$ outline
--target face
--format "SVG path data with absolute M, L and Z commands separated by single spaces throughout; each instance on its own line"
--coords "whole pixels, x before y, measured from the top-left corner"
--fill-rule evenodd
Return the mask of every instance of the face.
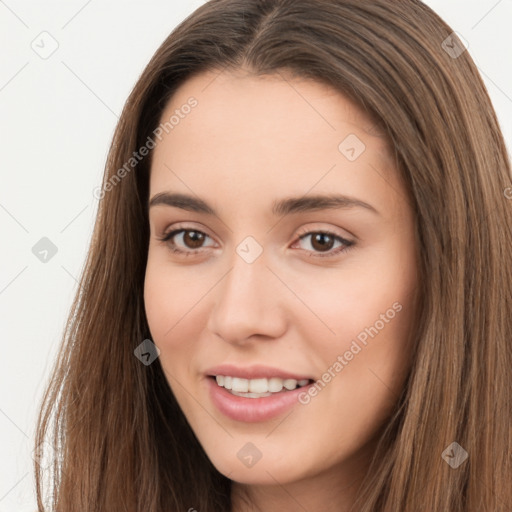
M 175 115 L 172 129 L 166 130 L 154 149 L 150 178 L 150 238 L 145 285 L 145 306 L 152 339 L 160 350 L 159 360 L 169 384 L 185 416 L 215 468 L 233 480 L 245 484 L 291 483 L 322 475 L 354 475 L 370 456 L 376 436 L 386 421 L 402 389 L 410 363 L 410 337 L 417 285 L 414 217 L 385 140 L 370 130 L 372 123 L 340 93 L 316 82 L 275 76 L 255 77 L 241 73 L 207 72 L 188 80 L 174 95 L 161 118 L 163 123 Z

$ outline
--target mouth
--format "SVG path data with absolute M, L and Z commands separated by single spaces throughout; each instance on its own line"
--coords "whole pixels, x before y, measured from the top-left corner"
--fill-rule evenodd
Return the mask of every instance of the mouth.
M 300 396 L 315 382 L 311 374 L 293 373 L 275 367 L 259 364 L 249 366 L 241 366 L 230 364 L 223 364 L 207 369 L 204 374 L 208 395 L 215 408 L 223 415 L 233 420 L 246 423 L 267 421 L 281 416 L 300 403 Z
M 308 378 L 300 379 L 287 378 L 285 379 L 279 377 L 242 378 L 229 375 L 210 375 L 207 377 L 216 382 L 217 386 L 224 389 L 232 395 L 247 398 L 262 398 L 285 393 L 307 386 L 314 381 Z

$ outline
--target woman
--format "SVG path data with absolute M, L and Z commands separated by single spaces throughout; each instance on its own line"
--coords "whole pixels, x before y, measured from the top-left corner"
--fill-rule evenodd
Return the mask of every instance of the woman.
M 463 43 L 439 17 L 419 1 L 351 0 L 219 0 L 206 3 L 177 27 L 152 58 L 125 105 L 108 158 L 93 239 L 60 354 L 42 406 L 36 441 L 38 448 L 49 435 L 55 452 L 52 510 L 211 511 L 287 510 L 388 511 L 506 511 L 511 507 L 511 456 L 512 296 L 511 169 L 503 138 L 485 87 Z M 36 463 L 38 505 L 44 511 L 41 471 Z

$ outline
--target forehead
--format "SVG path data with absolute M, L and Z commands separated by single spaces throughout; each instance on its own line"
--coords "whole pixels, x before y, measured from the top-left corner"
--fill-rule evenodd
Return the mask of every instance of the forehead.
M 363 112 L 359 107 L 339 91 L 323 82 L 303 77 L 292 76 L 288 71 L 282 70 L 270 75 L 257 75 L 241 69 L 227 71 L 209 70 L 192 76 L 177 89 L 168 103 L 162 115 L 163 122 L 192 96 L 198 99 L 204 116 L 210 115 L 226 117 L 230 115 L 252 115 L 259 125 L 265 124 L 260 115 L 262 106 L 267 107 L 274 114 L 266 117 L 268 124 L 272 125 L 278 117 L 285 113 L 288 120 L 301 119 L 301 125 L 305 124 L 311 127 L 328 128 L 335 131 L 339 122 L 357 127 L 365 133 L 381 140 L 384 147 L 387 142 L 386 135 L 375 118 L 367 112 Z
M 342 94 L 325 84 L 311 80 L 293 78 L 285 74 L 254 76 L 242 71 L 232 72 L 209 71 L 193 76 L 179 87 L 165 108 L 160 121 L 164 123 L 174 116 L 176 122 L 157 144 L 154 152 L 151 173 L 151 193 L 173 186 L 183 191 L 185 182 L 194 191 L 204 191 L 224 182 L 238 182 L 245 185 L 244 191 L 263 192 L 271 188 L 302 194 L 315 186 L 325 192 L 342 184 L 350 188 L 350 184 L 360 191 L 383 179 L 389 183 L 395 178 L 392 171 L 394 167 L 387 139 L 379 134 L 374 122 Z M 185 108 L 191 97 L 198 102 L 194 108 Z

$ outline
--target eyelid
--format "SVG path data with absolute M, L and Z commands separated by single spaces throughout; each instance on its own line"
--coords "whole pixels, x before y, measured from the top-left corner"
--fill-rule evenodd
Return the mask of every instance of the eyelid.
M 322 227 L 318 225 L 308 225 L 299 229 L 296 235 L 298 239 L 307 234 L 322 232 L 323 233 L 327 233 L 338 237 L 348 243 L 355 243 L 356 237 L 350 233 L 349 238 L 337 232 L 335 228 L 328 228 Z M 202 227 L 196 228 L 195 226 L 191 226 L 187 224 L 183 224 L 178 222 L 176 225 L 173 225 L 173 229 L 169 231 L 166 229 L 162 235 L 162 238 L 167 236 L 170 232 L 182 230 L 187 231 L 197 231 L 202 233 L 208 236 L 213 239 L 214 237 L 208 234 L 207 229 Z
M 300 228 L 297 234 L 297 237 L 300 238 L 304 235 L 314 233 L 326 233 L 339 238 L 348 243 L 355 243 L 355 237 L 352 235 L 350 235 L 350 239 L 338 232 L 336 228 L 327 228 L 317 225 L 307 225 L 306 227 Z

